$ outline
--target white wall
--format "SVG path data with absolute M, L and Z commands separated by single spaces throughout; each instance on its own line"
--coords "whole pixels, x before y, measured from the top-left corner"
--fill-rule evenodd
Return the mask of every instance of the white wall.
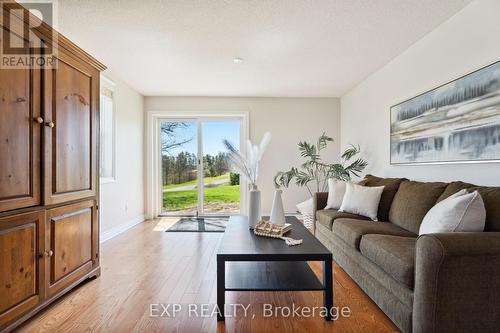
M 324 155 L 328 160 L 333 161 L 339 157 L 339 125 L 340 121 L 339 100 L 334 98 L 252 98 L 206 97 L 145 97 L 145 111 L 191 111 L 196 112 L 249 111 L 250 139 L 254 142 L 259 142 L 265 132 L 269 131 L 272 135 L 272 139 L 261 163 L 258 184 L 262 193 L 263 213 L 270 214 L 274 189 L 273 180 L 275 173 L 279 170 L 285 170 L 293 166 L 299 166 L 301 162 L 298 152 L 297 143 L 303 140 L 316 141 L 319 135 L 324 132 L 333 137 L 336 141 Z M 307 190 L 292 185 L 283 195 L 285 210 L 289 212 L 296 211 L 295 205 L 308 198 Z
M 100 189 L 101 201 L 100 208 L 101 242 L 125 230 L 129 227 L 144 220 L 144 177 L 143 172 L 144 132 L 143 97 L 107 70 L 104 75 L 116 84 L 114 93 L 115 107 L 115 128 L 116 170 L 115 181 L 110 183 L 102 183 Z
M 500 59 L 500 0 L 480 0 L 472 3 L 415 44 L 384 67 L 372 75 L 341 98 L 341 142 L 342 148 L 350 143 L 360 144 L 370 164 L 367 171 L 380 176 L 404 176 L 411 179 L 422 180 L 440 180 L 445 181 L 462 180 L 482 185 L 500 185 L 500 165 L 496 163 L 492 164 L 468 164 L 409 166 L 389 166 L 390 149 L 389 144 L 390 127 L 389 110 L 391 106 L 484 66 Z

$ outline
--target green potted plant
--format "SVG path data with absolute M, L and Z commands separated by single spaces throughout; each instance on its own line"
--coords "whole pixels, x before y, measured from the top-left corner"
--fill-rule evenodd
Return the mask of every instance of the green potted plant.
M 324 192 L 328 190 L 328 179 L 331 178 L 347 181 L 351 180 L 352 176 L 358 176 L 365 169 L 368 164 L 364 159 L 357 157 L 360 152 L 360 147 L 352 145 L 343 152 L 339 163 L 328 163 L 323 160 L 321 156 L 321 152 L 326 149 L 329 143 L 335 140 L 323 133 L 314 144 L 302 141 L 298 144 L 300 156 L 306 160 L 298 167 L 293 167 L 287 171 L 279 171 L 274 178 L 274 182 L 277 189 L 283 188 L 287 188 L 292 180 L 295 180 L 295 184 L 301 187 L 305 187 L 310 194 L 311 198 L 297 205 L 298 208 L 304 218 L 304 222 L 308 227 L 312 226 L 314 219 L 312 215 L 313 209 L 312 204 L 312 196 L 316 192 Z

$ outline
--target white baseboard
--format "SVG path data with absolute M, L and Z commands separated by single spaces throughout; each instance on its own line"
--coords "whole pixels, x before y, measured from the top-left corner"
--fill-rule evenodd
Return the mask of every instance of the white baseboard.
M 296 211 L 286 211 L 284 212 L 286 216 L 298 216 L 301 214 Z M 271 216 L 271 215 L 270 211 L 269 213 L 262 213 L 262 216 Z M 243 215 L 245 215 L 244 213 Z
M 124 232 L 140 223 L 144 222 L 145 218 L 144 214 L 142 214 L 124 224 L 117 226 L 106 231 L 100 233 L 100 243 L 103 243 L 111 239 Z

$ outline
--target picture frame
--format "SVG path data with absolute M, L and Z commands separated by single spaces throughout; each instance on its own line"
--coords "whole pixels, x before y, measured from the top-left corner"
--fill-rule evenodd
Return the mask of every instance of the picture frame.
M 500 162 L 500 60 L 438 86 L 390 107 L 390 165 L 396 165 L 475 163 Z

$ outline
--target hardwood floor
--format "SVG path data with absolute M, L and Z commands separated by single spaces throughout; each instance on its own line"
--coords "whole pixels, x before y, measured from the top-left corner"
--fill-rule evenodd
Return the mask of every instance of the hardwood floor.
M 243 317 L 243 310 L 239 307 L 235 318 L 226 318 L 225 324 L 216 322 L 216 316 L 204 318 L 188 317 L 187 303 L 216 304 L 216 268 L 215 255 L 222 233 L 165 233 L 165 228 L 173 221 L 166 219 L 145 222 L 102 244 L 101 254 L 102 272 L 100 277 L 86 282 L 43 311 L 19 328 L 20 332 L 234 332 L 398 332 L 397 328 L 357 286 L 340 267 L 334 265 L 334 305 L 340 308 L 348 306 L 352 312 L 349 318 L 341 317 L 333 322 L 326 322 L 320 317 L 305 318 L 263 317 L 262 305 L 267 302 L 276 306 L 290 306 L 293 302 L 298 306 L 322 306 L 322 292 L 226 292 L 226 303 L 251 304 L 249 311 L 256 316 Z M 150 304 L 185 304 L 182 311 L 173 318 L 150 316 Z M 320 264 L 311 263 L 318 277 L 321 272 Z

